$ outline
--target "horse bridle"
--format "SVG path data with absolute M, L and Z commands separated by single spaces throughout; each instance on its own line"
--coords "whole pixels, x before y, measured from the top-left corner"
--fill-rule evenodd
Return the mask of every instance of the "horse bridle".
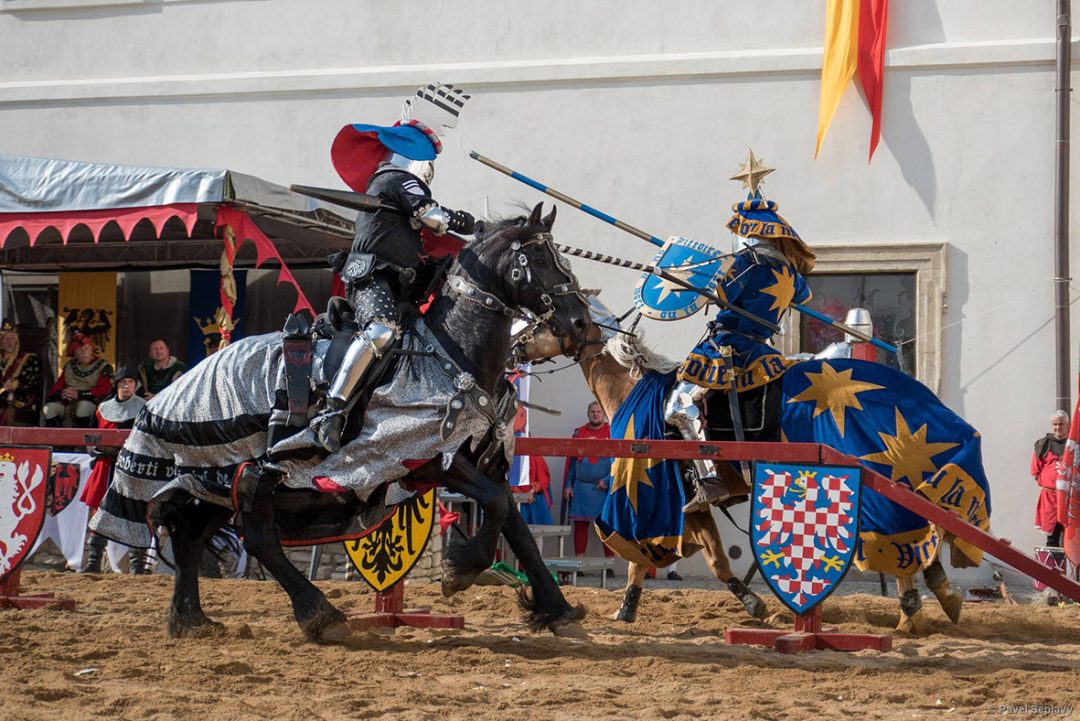
M 555 313 L 555 303 L 552 296 L 578 295 L 584 305 L 588 306 L 588 300 L 578 283 L 567 260 L 560 255 L 553 245 L 551 232 L 542 231 L 524 239 L 513 241 L 510 247 L 512 255 L 510 277 L 513 308 L 494 295 L 480 288 L 468 278 L 458 273 L 448 275 L 447 282 L 449 289 L 464 300 L 474 303 L 490 311 L 526 321 L 527 326 L 514 337 L 511 353 L 515 357 L 518 348 L 529 342 L 537 331 L 547 325 Z M 522 307 L 520 297 L 523 284 L 532 280 L 532 272 L 525 249 L 541 243 L 550 253 L 556 269 L 568 282 L 556 284 L 540 295 L 540 301 L 546 310 L 538 314 Z M 565 342 L 563 336 L 555 334 L 561 351 L 565 352 Z

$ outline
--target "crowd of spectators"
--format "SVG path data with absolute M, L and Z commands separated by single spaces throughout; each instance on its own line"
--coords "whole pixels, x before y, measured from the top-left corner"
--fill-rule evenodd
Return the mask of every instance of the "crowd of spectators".
M 97 409 L 102 402 L 116 394 L 115 381 L 119 380 L 111 363 L 101 355 L 98 347 L 90 336 L 77 332 L 71 335 L 64 352 L 65 361 L 55 382 L 45 390 L 45 366 L 39 356 L 22 348 L 17 328 L 6 320 L 0 327 L 0 425 L 29 427 L 38 426 L 89 428 L 98 426 Z M 166 339 L 156 338 L 149 345 L 147 361 L 139 365 L 130 378 L 135 384 L 134 394 L 147 401 L 166 387 L 186 370 L 186 365 L 172 354 Z

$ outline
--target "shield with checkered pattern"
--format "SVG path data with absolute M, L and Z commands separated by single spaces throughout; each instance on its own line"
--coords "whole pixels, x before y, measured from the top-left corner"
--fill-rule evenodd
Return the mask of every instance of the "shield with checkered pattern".
M 763 577 L 774 593 L 789 609 L 798 614 L 806 613 L 826 598 L 839 584 L 850 565 L 857 544 L 861 475 L 859 467 L 788 465 L 760 462 L 756 464 L 751 516 L 751 543 Z

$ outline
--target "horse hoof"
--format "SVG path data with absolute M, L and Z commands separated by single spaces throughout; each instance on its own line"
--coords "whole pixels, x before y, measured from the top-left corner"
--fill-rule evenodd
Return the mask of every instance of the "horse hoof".
M 441 580 L 441 587 L 442 593 L 445 598 L 450 598 L 458 592 L 466 590 L 472 586 L 479 573 L 466 573 L 445 568 Z
M 323 629 L 318 640 L 333 642 L 339 642 L 349 637 L 352 632 L 347 623 L 341 622 L 331 624 Z
M 765 620 L 768 615 L 767 607 L 763 600 L 751 591 L 748 595 L 739 599 L 749 615 L 754 618 L 760 620 Z
M 322 640 L 333 641 L 341 640 L 350 634 L 346 616 L 322 597 L 313 613 L 303 619 L 298 619 L 298 622 L 308 639 L 316 641 Z
M 632 585 L 627 587 L 622 604 L 612 619 L 627 623 L 635 623 L 637 612 L 640 602 L 642 590 L 641 586 L 634 586 Z
M 921 608 L 910 616 L 902 613 L 896 630 L 900 632 L 909 633 L 913 635 L 921 635 L 925 634 L 928 628 L 928 622 L 925 612 Z
M 961 615 L 963 604 L 963 596 L 955 591 L 939 599 L 939 603 L 952 623 L 958 624 Z

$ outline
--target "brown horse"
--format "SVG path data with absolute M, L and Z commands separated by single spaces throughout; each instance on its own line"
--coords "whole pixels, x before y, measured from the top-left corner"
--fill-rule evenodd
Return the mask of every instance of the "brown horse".
M 589 388 L 610 419 L 643 374 L 651 370 L 665 372 L 674 369 L 678 364 L 652 351 L 643 344 L 641 335 L 611 332 L 619 322 L 595 297 L 591 298 L 593 324 L 585 333 L 586 340 L 580 351 L 580 366 Z M 685 558 L 700 550 L 711 572 L 737 596 L 751 616 L 763 619 L 766 614 L 765 604 L 732 572 L 715 519 L 710 511 L 703 510 L 686 514 L 684 521 L 684 538 Z M 929 623 L 913 575 L 896 577 L 901 613 L 897 629 L 912 633 L 925 633 Z M 941 561 L 936 558 L 923 572 L 926 585 L 934 594 L 950 620 L 957 624 L 962 608 L 962 594 L 952 589 Z M 648 566 L 630 561 L 623 601 L 613 619 L 631 623 L 635 621 Z M 524 359 L 535 361 L 557 357 L 564 352 L 552 334 L 540 330 L 524 347 Z M 723 478 L 731 494 L 725 505 L 734 505 L 748 500 L 750 492 L 739 474 L 732 471 Z

